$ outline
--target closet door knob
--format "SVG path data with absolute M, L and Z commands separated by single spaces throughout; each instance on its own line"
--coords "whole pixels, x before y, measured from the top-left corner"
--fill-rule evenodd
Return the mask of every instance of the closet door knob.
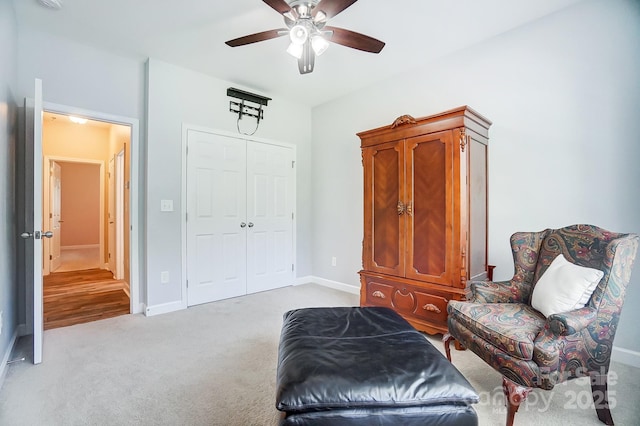
M 251 228 L 255 225 L 251 222 L 249 222 L 248 226 Z
M 241 228 L 245 228 L 246 227 L 246 223 L 245 222 L 241 222 L 240 226 Z

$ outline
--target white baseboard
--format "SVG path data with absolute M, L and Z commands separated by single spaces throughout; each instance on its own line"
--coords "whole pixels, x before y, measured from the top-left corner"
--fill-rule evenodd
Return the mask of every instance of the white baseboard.
M 0 388 L 1 390 L 5 379 L 7 371 L 7 364 L 15 345 L 17 341 L 18 333 L 18 328 L 17 327 L 2 358 L 0 366 Z
M 148 306 L 144 309 L 145 316 L 151 316 L 163 314 L 172 312 L 184 309 L 182 301 L 177 301 L 158 305 Z
M 19 324 L 16 331 L 17 335 L 21 337 L 21 336 L 25 336 L 29 334 L 31 334 L 27 329 L 27 325 L 25 324 Z
M 612 355 L 611 357 L 612 361 L 619 362 L 633 367 L 640 368 L 640 352 L 630 350 L 614 346 L 612 350 Z
M 309 283 L 313 283 L 345 292 L 358 295 L 360 294 L 360 287 L 343 283 L 314 276 L 307 276 L 303 277 L 298 277 L 294 285 L 300 285 Z

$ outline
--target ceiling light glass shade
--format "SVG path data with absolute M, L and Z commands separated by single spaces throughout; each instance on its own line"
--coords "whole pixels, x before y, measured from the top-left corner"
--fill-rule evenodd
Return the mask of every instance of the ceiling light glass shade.
M 85 124 L 87 121 L 87 119 L 82 118 L 74 116 L 69 116 L 70 121 L 77 124 Z
M 289 31 L 290 38 L 293 44 L 302 45 L 307 41 L 308 37 L 308 30 L 302 25 L 298 24 L 291 28 L 290 33 Z
M 296 58 L 299 59 L 302 57 L 303 51 L 303 44 L 299 44 L 291 43 L 287 49 L 287 53 Z
M 319 56 L 326 51 L 329 46 L 329 42 L 321 36 L 318 35 L 313 37 L 311 41 L 312 47 L 316 55 Z

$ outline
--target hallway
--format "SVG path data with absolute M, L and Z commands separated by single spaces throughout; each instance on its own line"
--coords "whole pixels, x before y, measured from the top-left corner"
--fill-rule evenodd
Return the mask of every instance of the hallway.
M 130 298 L 124 290 L 126 284 L 121 280 L 115 280 L 109 270 L 96 269 L 53 273 L 44 277 L 43 288 L 44 330 L 88 322 L 123 315 L 130 313 Z

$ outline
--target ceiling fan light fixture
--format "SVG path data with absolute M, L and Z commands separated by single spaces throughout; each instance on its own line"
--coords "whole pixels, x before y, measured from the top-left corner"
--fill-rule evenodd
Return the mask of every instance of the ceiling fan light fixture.
M 325 13 L 321 10 L 317 12 L 314 18 L 314 22 L 316 22 L 317 23 L 326 21 L 327 17 Z
M 329 47 L 329 43 L 325 38 L 320 35 L 315 35 L 317 36 L 312 37 L 311 41 L 312 47 L 316 55 L 319 56 L 323 54 L 327 49 Z
M 303 25 L 297 24 L 290 29 L 289 34 L 292 43 L 298 45 L 303 45 L 307 41 L 309 34 L 307 28 Z
M 303 50 L 303 44 L 299 44 L 291 43 L 287 49 L 286 51 L 292 56 L 298 59 L 302 58 Z
M 309 9 L 307 5 L 305 4 L 301 4 L 297 6 L 297 11 L 299 16 L 304 17 L 308 15 Z

